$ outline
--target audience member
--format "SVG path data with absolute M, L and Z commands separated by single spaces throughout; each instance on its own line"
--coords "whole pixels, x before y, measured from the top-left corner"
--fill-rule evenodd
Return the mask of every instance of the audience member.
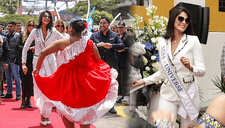
M 59 19 L 56 21 L 55 20 L 54 28 L 55 26 L 56 30 L 60 32 L 64 37 L 64 38 L 68 38 L 69 36 L 70 35 L 66 33 L 67 29 L 66 31 L 66 26 L 63 20 Z
M 110 26 L 110 30 L 116 33 L 118 32 L 117 28 L 118 27 L 114 24 Z
M 126 32 L 126 24 L 123 22 L 119 22 L 118 25 L 118 32 L 120 35 L 120 37 L 123 42 L 125 46 L 125 48 L 121 50 L 118 50 L 117 54 L 119 70 L 118 69 L 119 73 L 118 79 L 119 85 L 118 95 L 121 95 L 122 97 L 120 100 L 119 98 L 117 102 L 122 102 L 124 104 L 129 104 L 129 90 L 130 92 L 129 80 L 130 74 L 129 76 L 131 69 L 131 64 L 129 62 L 128 52 L 129 48 L 134 42 L 132 36 L 127 33 Z
M 22 80 L 22 100 L 21 107 L 19 108 L 24 109 L 27 105 L 27 107 L 32 108 L 32 106 L 30 100 L 31 96 L 33 96 L 33 79 L 32 75 L 33 67 L 32 63 L 33 61 L 33 57 L 35 49 L 35 43 L 34 39 L 27 53 L 27 58 L 26 65 L 28 68 L 29 69 L 27 73 L 25 74 L 23 73 L 22 66 L 22 62 L 21 58 L 22 54 L 22 50 L 24 46 L 25 42 L 29 36 L 31 32 L 34 28 L 35 24 L 33 20 L 29 20 L 26 24 L 24 31 L 21 33 L 17 41 L 17 43 L 19 46 L 19 51 L 18 56 L 19 56 L 17 60 L 18 60 L 20 65 L 20 69 Z
M 22 26 L 20 22 L 17 22 L 16 25 L 16 31 L 17 33 L 21 33 L 22 31 Z
M 5 37 L 5 33 L 3 31 L 3 24 L 0 23 L 0 35 L 4 37 Z
M 3 70 L 4 70 L 3 68 L 7 69 L 8 68 L 9 58 L 9 50 L 10 50 L 9 48 L 7 39 L 3 36 L 0 35 L 0 97 L 4 97 L 5 96 L 4 92 L 3 83 Z
M 118 65 L 117 56 L 116 54 L 117 50 L 121 50 L 124 49 L 124 45 L 121 39 L 120 38 L 118 33 L 112 32 L 109 28 L 110 23 L 110 19 L 107 17 L 103 16 L 100 21 L 99 25 L 100 27 L 100 31 L 93 33 L 90 39 L 93 40 L 93 41 L 98 48 L 101 58 L 104 61 L 108 64 L 109 64 L 111 68 L 114 68 L 118 70 Z M 108 111 L 115 114 L 117 113 L 115 109 L 114 110 L 114 106 L 113 108 Z
M 5 73 L 7 81 L 7 93 L 5 97 L 2 98 L 13 98 L 12 92 L 13 90 L 13 78 L 15 79 L 16 89 L 16 100 L 20 100 L 21 98 L 21 81 L 19 71 L 20 68 L 18 63 L 16 63 L 16 59 L 18 54 L 18 47 L 17 42 L 16 42 L 19 36 L 19 32 L 18 34 L 15 30 L 16 23 L 14 21 L 10 21 L 8 24 L 8 33 L 6 33 L 6 37 L 9 45 L 10 51 L 9 64 L 9 68 L 5 70 Z

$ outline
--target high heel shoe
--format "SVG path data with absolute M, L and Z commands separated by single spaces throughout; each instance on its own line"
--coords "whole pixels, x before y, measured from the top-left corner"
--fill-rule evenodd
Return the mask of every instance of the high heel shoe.
M 47 125 L 47 121 L 41 121 L 41 123 L 44 127 L 45 126 Z
M 47 124 L 47 122 L 46 118 L 41 115 L 40 114 L 41 118 L 41 124 L 44 126 L 48 125 Z
M 49 119 L 48 121 L 45 122 L 48 124 L 50 124 L 51 123 Z

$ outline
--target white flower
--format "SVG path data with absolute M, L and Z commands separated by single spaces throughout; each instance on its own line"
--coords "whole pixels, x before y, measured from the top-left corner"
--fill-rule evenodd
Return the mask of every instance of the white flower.
M 151 38 L 151 42 L 154 43 L 157 41 L 156 38 L 152 37 L 154 38 Z
M 146 66 L 148 67 L 145 67 L 145 69 L 146 71 L 150 71 L 150 67 Z
M 155 29 L 154 34 L 157 35 L 157 30 L 156 31 Z
M 162 37 L 157 37 L 156 40 L 158 42 L 160 42 L 162 39 Z
M 157 69 L 156 70 L 156 72 L 159 68 L 159 62 L 156 62 L 152 64 L 153 68 Z
M 156 56 L 151 56 L 151 60 L 153 60 L 153 62 L 156 58 Z
M 145 66 L 148 62 L 147 58 L 143 56 L 143 61 Z
M 153 26 L 151 26 L 152 30 L 155 30 L 155 27 Z
M 150 25 L 153 25 L 153 23 L 152 19 L 150 19 L 148 20 Z

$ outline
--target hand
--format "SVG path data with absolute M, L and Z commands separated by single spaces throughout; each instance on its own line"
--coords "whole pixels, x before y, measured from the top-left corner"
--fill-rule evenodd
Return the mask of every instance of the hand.
M 138 80 L 140 81 L 133 81 L 132 84 L 132 88 L 135 88 L 144 84 L 146 83 L 142 80 Z
M 8 64 L 4 64 L 4 69 L 8 69 L 9 65 L 8 67 Z
M 26 75 L 28 71 L 28 69 L 26 65 L 22 65 L 22 69 L 24 74 Z
M 154 122 L 158 120 L 159 119 L 165 119 L 169 121 L 170 121 L 172 127 L 174 122 L 175 116 L 171 115 L 170 111 L 166 110 L 158 110 L 152 113 L 152 121 Z
M 110 43 L 106 43 L 102 46 L 107 49 L 108 49 L 112 48 L 112 44 Z
M 97 44 L 97 47 L 101 47 L 104 46 L 105 43 L 103 42 L 101 42 Z
M 118 50 L 118 52 L 122 52 L 126 50 L 124 49 L 120 50 Z
M 35 50 L 35 46 L 31 47 L 28 49 L 33 51 L 32 52 L 36 51 Z
M 180 59 L 181 63 L 188 69 L 191 71 L 193 71 L 193 68 L 190 64 L 189 58 L 185 57 L 182 56 Z
M 39 70 L 37 69 L 36 69 L 31 73 L 35 75 L 39 74 Z

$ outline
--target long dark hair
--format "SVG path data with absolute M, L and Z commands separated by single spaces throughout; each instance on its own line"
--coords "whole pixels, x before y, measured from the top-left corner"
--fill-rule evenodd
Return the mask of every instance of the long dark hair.
M 174 25 L 176 17 L 182 12 L 184 12 L 189 16 L 187 17 L 191 19 L 191 16 L 189 12 L 186 8 L 182 7 L 178 7 L 180 8 L 174 8 L 170 11 L 168 24 L 167 27 L 166 34 L 164 36 L 165 39 L 169 39 L 169 38 L 174 36 Z M 194 35 L 194 31 L 192 22 L 190 19 L 190 22 L 188 26 L 184 32 L 186 34 L 190 35 Z
M 41 28 L 42 22 L 42 17 L 46 14 L 44 13 L 48 13 L 50 16 L 50 21 L 47 26 L 46 28 L 51 30 L 53 26 L 53 22 L 52 13 L 51 15 L 50 11 L 43 11 L 40 15 L 37 27 L 36 26 L 37 29 Z

